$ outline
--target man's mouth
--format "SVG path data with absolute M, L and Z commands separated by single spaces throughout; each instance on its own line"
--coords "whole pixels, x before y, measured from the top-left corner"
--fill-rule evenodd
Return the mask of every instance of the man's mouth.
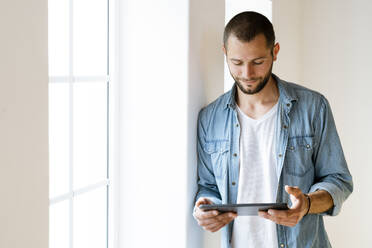
M 244 83 L 250 83 L 248 84 L 256 82 L 258 80 L 256 79 L 253 79 L 249 80 L 239 80 Z

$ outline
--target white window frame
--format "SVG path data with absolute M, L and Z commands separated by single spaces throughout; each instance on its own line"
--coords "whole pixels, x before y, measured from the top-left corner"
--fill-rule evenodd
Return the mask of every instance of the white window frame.
M 119 220 L 118 216 L 119 210 L 119 194 L 118 189 L 119 175 L 118 171 L 119 159 L 118 153 L 119 135 L 118 101 L 119 97 L 116 70 L 118 59 L 117 53 L 118 43 L 117 41 L 118 37 L 116 34 L 118 30 L 118 8 L 115 7 L 119 3 L 115 0 L 106 0 L 108 5 L 108 41 L 107 45 L 108 67 L 106 76 L 73 76 L 73 10 L 73 0 L 69 0 L 69 76 L 49 76 L 49 84 L 60 83 L 65 83 L 69 84 L 69 95 L 73 96 L 73 86 L 74 82 L 107 82 L 108 89 L 107 116 L 107 170 L 106 179 L 75 190 L 73 190 L 73 132 L 73 97 L 70 96 L 69 107 L 69 114 L 70 118 L 69 127 L 69 151 L 70 155 L 69 166 L 69 192 L 49 199 L 49 206 L 64 201 L 69 201 L 69 247 L 73 248 L 73 218 L 74 212 L 73 203 L 73 199 L 82 194 L 106 187 L 107 191 L 107 219 L 106 248 L 118 248 L 118 230 Z

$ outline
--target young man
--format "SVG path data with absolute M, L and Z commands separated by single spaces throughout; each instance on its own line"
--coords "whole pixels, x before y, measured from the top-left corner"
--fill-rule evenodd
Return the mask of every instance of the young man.
M 225 28 L 223 49 L 230 72 L 235 81 L 234 88 L 200 111 L 198 123 L 198 191 L 193 215 L 203 229 L 214 232 L 222 228 L 222 247 L 244 248 L 289 247 L 311 248 L 331 247 L 324 226 L 323 215 L 338 215 L 342 204 L 353 190 L 352 178 L 348 170 L 329 104 L 323 95 L 295 84 L 284 81 L 272 74 L 273 63 L 277 58 L 280 47 L 275 41 L 273 26 L 267 18 L 255 12 L 243 12 L 232 18 Z M 203 211 L 198 207 L 202 204 L 237 203 L 256 203 L 259 202 L 285 202 L 290 206 L 290 210 L 270 210 L 266 212 L 259 212 L 259 216 L 239 217 L 234 213 L 220 213 L 216 211 Z

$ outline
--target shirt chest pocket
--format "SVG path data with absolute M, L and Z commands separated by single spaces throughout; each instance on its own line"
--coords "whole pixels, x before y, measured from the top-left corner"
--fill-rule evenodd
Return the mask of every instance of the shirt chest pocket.
M 223 179 L 226 174 L 228 164 L 229 156 L 230 145 L 229 141 L 225 140 L 220 140 L 216 141 L 209 141 L 205 143 L 204 150 L 206 153 L 210 155 L 211 162 L 213 167 L 213 171 L 216 178 L 217 179 Z
M 314 137 L 310 136 L 304 137 L 289 137 L 286 151 L 285 164 L 285 169 L 288 174 L 296 176 L 303 176 L 312 169 L 314 168 L 312 157 L 313 152 L 315 144 Z

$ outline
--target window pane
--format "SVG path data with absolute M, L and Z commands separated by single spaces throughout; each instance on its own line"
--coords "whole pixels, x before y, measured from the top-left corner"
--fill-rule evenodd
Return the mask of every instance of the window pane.
M 104 248 L 106 247 L 107 213 L 106 187 L 102 187 L 91 192 L 85 193 L 81 195 L 76 196 L 74 200 L 74 216 L 73 225 L 74 247 L 79 248 L 83 248 L 87 247 L 92 248 Z
M 84 83 L 75 83 L 73 90 L 73 104 L 74 108 L 73 119 L 73 156 L 74 178 L 74 190 L 102 180 L 106 179 L 107 175 L 107 100 L 107 83 L 97 82 Z
M 69 74 L 69 1 L 53 0 L 49 0 L 48 3 L 48 31 L 49 43 L 48 47 L 49 55 L 49 76 L 65 76 Z
M 50 224 L 49 231 L 50 229 L 49 238 L 49 248 L 69 248 L 69 200 L 60 202 L 56 203 L 50 206 L 49 219 L 49 226 Z
M 79 76 L 106 75 L 107 73 L 107 23 L 107 0 L 74 0 L 73 3 L 74 15 L 73 19 L 74 21 L 73 44 L 73 57 L 74 75 Z
M 49 154 L 50 168 L 49 172 L 50 188 L 49 192 L 50 198 L 63 194 L 68 193 L 69 187 L 69 114 L 69 83 L 51 83 L 49 86 Z

